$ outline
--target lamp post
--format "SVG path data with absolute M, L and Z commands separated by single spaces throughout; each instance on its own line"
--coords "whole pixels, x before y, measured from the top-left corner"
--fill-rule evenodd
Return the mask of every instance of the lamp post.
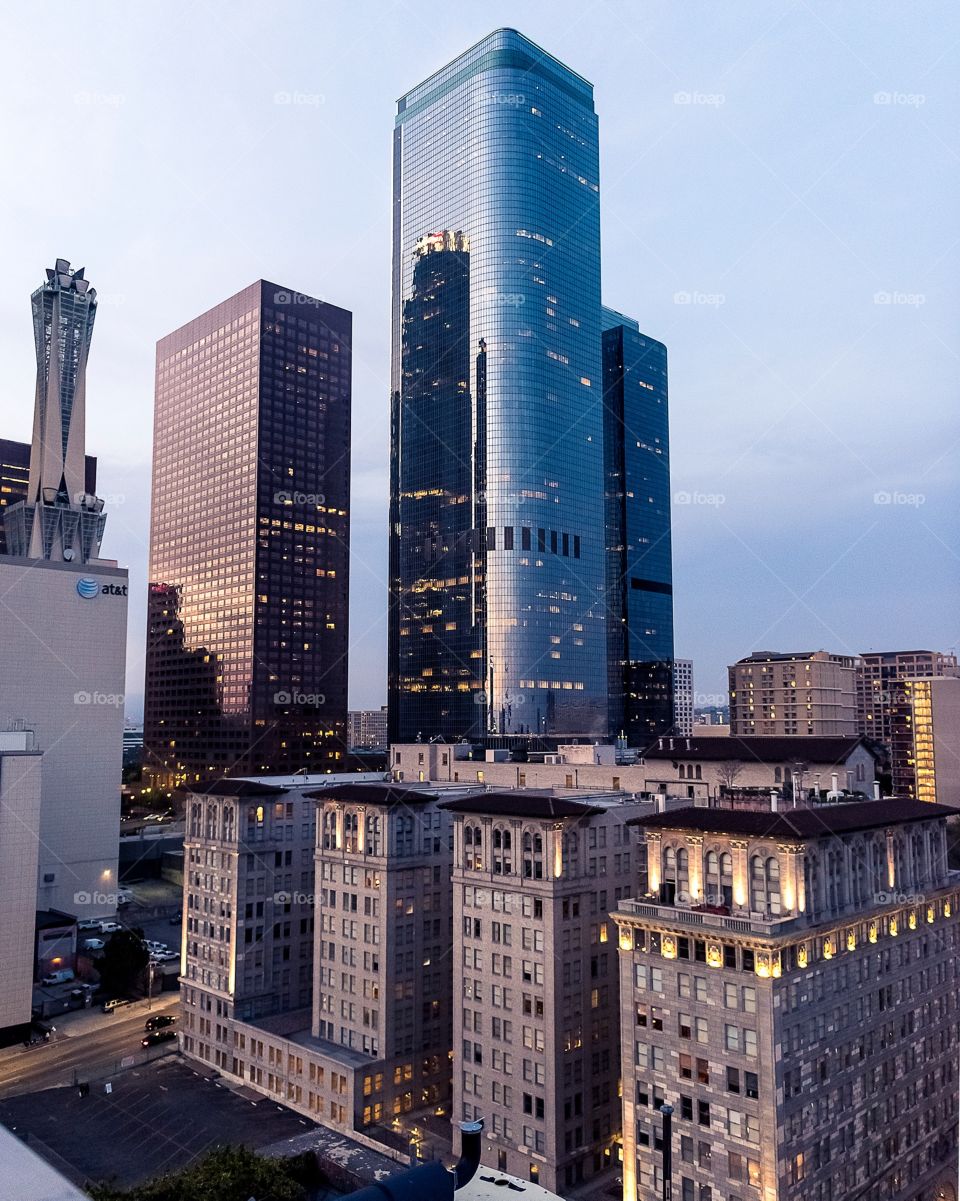
M 663 1173 L 662 1188 L 662 1201 L 672 1201 L 672 1117 L 674 1110 L 670 1104 L 663 1104 L 659 1108 L 663 1118 L 662 1135 L 662 1169 Z

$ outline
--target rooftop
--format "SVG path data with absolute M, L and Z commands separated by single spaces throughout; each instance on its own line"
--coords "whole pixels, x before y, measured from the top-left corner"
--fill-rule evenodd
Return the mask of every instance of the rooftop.
M 425 804 L 435 800 L 440 793 L 441 789 L 422 788 L 408 784 L 378 780 L 377 782 L 340 784 L 322 788 L 306 794 L 309 799 L 327 800 L 332 799 L 350 803 L 386 805 L 390 806 L 398 804 L 408 805 Z
M 601 812 L 610 805 L 611 796 L 594 798 L 593 803 L 574 799 L 551 790 L 524 789 L 483 792 L 457 800 L 443 803 L 441 807 L 455 813 L 468 813 L 538 818 L 580 817 Z
M 875 757 L 879 757 L 868 740 L 861 736 L 842 737 L 828 736 L 723 736 L 696 735 L 691 737 L 658 738 L 641 752 L 644 760 L 738 760 L 761 763 L 803 762 L 831 766 L 844 763 L 858 747 L 863 746 Z
M 891 798 L 886 800 L 855 802 L 775 812 L 766 812 L 689 807 L 633 819 L 629 823 L 648 829 L 694 830 L 699 832 L 749 836 L 805 839 L 872 829 L 892 825 L 956 816 L 960 811 L 949 806 Z

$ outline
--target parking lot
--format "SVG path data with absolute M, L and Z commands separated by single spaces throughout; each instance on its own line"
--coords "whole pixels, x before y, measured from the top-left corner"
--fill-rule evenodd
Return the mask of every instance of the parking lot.
M 0 1101 L 0 1122 L 24 1136 L 52 1152 L 69 1164 L 78 1179 L 128 1186 L 187 1166 L 194 1158 L 217 1145 L 245 1145 L 255 1149 L 309 1130 L 313 1124 L 264 1097 L 255 1103 L 199 1075 L 174 1056 L 168 1058 L 123 1072 L 105 1080 L 91 1083 L 89 1095 L 81 1097 L 73 1087 L 50 1089 Z

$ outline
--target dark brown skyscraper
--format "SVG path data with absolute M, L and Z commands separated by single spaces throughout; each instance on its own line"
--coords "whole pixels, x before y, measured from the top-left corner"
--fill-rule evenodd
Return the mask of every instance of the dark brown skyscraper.
M 157 354 L 144 737 L 144 772 L 154 786 L 167 789 L 213 776 L 334 769 L 344 753 L 347 702 L 348 587 L 351 370 L 351 313 L 261 280 L 158 342 Z

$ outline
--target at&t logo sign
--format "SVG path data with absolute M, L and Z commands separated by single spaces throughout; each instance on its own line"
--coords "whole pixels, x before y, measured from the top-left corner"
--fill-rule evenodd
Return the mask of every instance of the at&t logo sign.
M 100 589 L 100 584 L 94 579 L 90 577 L 82 577 L 77 581 L 76 588 L 78 595 L 85 599 L 92 599 L 98 596 Z

